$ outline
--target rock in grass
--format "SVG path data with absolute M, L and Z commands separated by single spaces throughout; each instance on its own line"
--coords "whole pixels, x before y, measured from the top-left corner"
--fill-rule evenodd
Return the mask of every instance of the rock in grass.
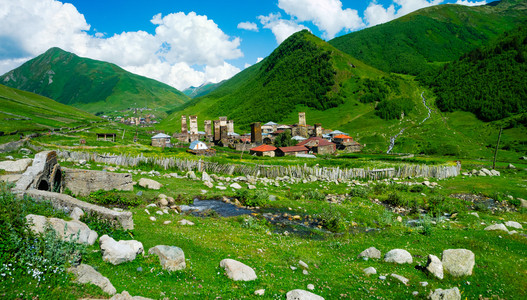
M 112 295 L 116 294 L 116 290 L 115 288 L 108 279 L 98 272 L 92 267 L 88 265 L 84 264 L 77 265 L 79 266 L 69 268 L 68 271 L 76 276 L 75 282 L 83 284 L 93 284 L 99 287 L 106 293 Z
M 258 296 L 263 296 L 265 293 L 265 289 L 260 289 L 258 290 L 257 290 L 253 293 Z
M 33 160 L 29 158 L 25 158 L 27 159 L 22 159 L 15 161 L 1 161 L 0 164 L 0 170 L 3 170 L 8 173 L 22 173 L 26 171 L 26 170 L 31 164 Z
M 437 289 L 433 291 L 430 292 L 429 299 L 434 300 L 459 300 L 461 299 L 461 295 L 459 289 L 456 287 L 453 288 L 444 290 L 442 289 Z
M 113 296 L 110 300 L 153 300 L 150 298 L 148 298 L 140 296 L 131 296 L 127 291 L 123 291 L 121 294 L 117 294 Z
M 92 245 L 94 244 L 98 236 L 97 232 L 92 230 L 84 223 L 78 220 L 66 221 L 62 219 L 54 218 L 47 218 L 44 216 L 29 214 L 25 218 L 30 224 L 30 229 L 35 233 L 44 233 L 48 225 L 53 230 L 54 230 L 59 238 L 66 241 L 73 241 L 77 243 Z
M 442 258 L 442 262 L 444 271 L 450 274 L 455 277 L 467 276 L 472 275 L 472 271 L 475 264 L 475 257 L 473 252 L 469 250 L 465 249 L 448 249 L 443 251 Z
M 307 287 L 308 290 L 314 290 L 315 288 L 313 284 L 308 284 Z
M 296 290 L 289 291 L 286 295 L 286 299 L 289 300 L 323 300 L 324 298 L 311 292 L 299 289 L 294 289 Z
M 162 186 L 162 184 L 154 180 L 146 178 L 141 178 L 138 183 L 139 185 L 139 186 L 150 189 L 159 190 Z
M 107 235 L 104 235 L 99 239 L 103 260 L 112 264 L 117 265 L 126 262 L 133 261 L 137 255 L 143 253 L 144 249 L 142 243 L 132 240 L 124 241 L 126 240 L 116 241 Z
M 179 220 L 178 223 L 178 224 L 182 225 L 186 225 L 191 226 L 196 225 L 193 222 L 185 219 L 181 219 L 183 220 Z
M 231 188 L 236 189 L 237 189 L 237 190 L 242 188 L 240 184 L 236 183 L 232 183 L 230 186 Z
M 399 264 L 410 263 L 410 265 L 413 261 L 411 254 L 407 251 L 403 249 L 393 249 L 386 253 L 384 259 L 385 262 L 393 262 Z
M 174 246 L 158 245 L 154 247 L 149 249 L 148 254 L 151 255 L 156 255 L 159 257 L 160 263 L 163 269 L 170 271 L 176 271 L 181 270 L 186 268 L 185 258 L 183 250 L 181 248 Z
M 426 267 L 425 266 L 426 271 L 427 271 L 436 277 L 440 279 L 444 278 L 443 270 L 443 266 L 441 261 L 437 256 L 433 255 L 428 255 L 428 259 Z
M 377 274 L 377 272 L 375 268 L 373 267 L 369 267 L 364 269 L 363 268 L 363 272 L 368 276 L 372 275 Z
M 518 229 L 522 229 L 522 225 L 520 223 L 513 221 L 507 221 L 506 223 L 505 221 L 505 226 L 514 228 Z
M 394 274 L 392 273 L 390 276 L 398 280 L 403 283 L 403 284 L 408 285 L 409 279 L 406 278 L 400 275 Z
M 365 257 L 369 258 L 373 258 L 380 259 L 381 255 L 381 252 L 377 249 L 375 247 L 371 247 L 361 252 L 358 256 L 358 258 Z
M 307 264 L 301 260 L 299 260 L 299 264 L 303 269 L 307 269 L 309 268 Z
M 74 207 L 71 213 L 70 212 L 70 217 L 74 220 L 80 220 L 81 217 L 84 216 L 84 211 L 78 207 Z
M 508 230 L 504 224 L 495 224 L 488 226 L 483 230 L 490 231 L 503 231 L 508 232 Z
M 251 281 L 257 279 L 255 271 L 250 267 L 238 261 L 231 259 L 225 259 L 220 262 L 220 267 L 224 268 L 227 276 L 231 279 L 235 281 Z

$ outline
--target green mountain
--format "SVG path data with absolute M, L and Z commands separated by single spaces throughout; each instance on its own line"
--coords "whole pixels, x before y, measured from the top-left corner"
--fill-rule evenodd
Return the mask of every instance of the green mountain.
M 103 113 L 131 108 L 140 108 L 144 107 L 166 111 L 184 103 L 188 101 L 188 97 L 176 89 L 160 82 L 128 72 L 117 66 L 109 63 L 80 57 L 76 55 L 57 48 L 51 48 L 43 54 L 27 62 L 18 68 L 11 71 L 0 77 L 0 83 L 16 88 L 36 93 L 53 99 L 61 103 L 71 105 L 92 113 Z
M 527 23 L 518 29 L 508 33 L 487 47 L 478 48 L 464 55 L 458 60 L 448 64 L 439 70 L 423 76 L 422 80 L 432 87 L 437 96 L 437 105 L 440 110 L 450 112 L 460 110 L 472 112 L 479 118 L 486 121 L 492 121 L 506 118 L 521 113 L 527 112 Z M 527 115 L 523 118 L 527 119 Z
M 281 44 L 269 57 L 241 72 L 207 95 L 193 100 L 184 106 L 185 109 L 172 115 L 163 122 L 167 127 L 178 123 L 180 115 L 197 114 L 199 118 L 213 119 L 225 115 L 234 120 L 238 127 L 247 129 L 252 122 L 282 121 L 295 122 L 295 114 L 299 109 L 323 112 L 344 106 L 351 106 L 352 111 L 346 111 L 350 115 L 359 111 L 370 110 L 374 101 L 388 101 L 407 102 L 412 89 L 406 81 L 398 77 L 390 76 L 357 60 L 333 47 L 305 30 L 293 35 Z M 335 124 L 341 120 L 335 120 Z
M 184 90 L 183 93 L 191 98 L 195 98 L 207 95 L 208 94 L 216 89 L 227 80 L 224 80 L 218 83 L 205 83 L 201 85 L 198 87 L 190 87 Z
M 48 98 L 32 93 L 8 87 L 4 85 L 0 85 L 0 131 L 6 134 L 15 131 L 26 131 L 43 130 L 64 127 L 74 127 L 80 125 L 88 124 L 94 121 L 103 121 L 100 118 L 88 113 L 67 105 L 62 104 Z
M 527 0 L 504 0 L 498 3 L 494 2 L 488 5 L 472 7 L 460 5 L 441 5 L 425 8 L 387 23 L 368 28 L 333 39 L 329 43 L 337 48 L 370 65 L 387 72 L 391 72 L 416 75 L 438 66 L 442 63 L 452 61 L 475 48 L 486 44 L 498 36 L 519 26 L 523 21 L 527 20 Z

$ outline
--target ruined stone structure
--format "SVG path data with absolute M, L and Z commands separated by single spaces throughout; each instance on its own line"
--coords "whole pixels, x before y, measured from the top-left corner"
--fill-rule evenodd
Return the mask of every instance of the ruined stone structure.
M 227 132 L 230 133 L 234 133 L 234 121 L 232 120 L 228 120 L 227 123 Z
M 131 174 L 127 173 L 116 173 L 100 171 L 63 168 L 64 178 L 64 187 L 72 191 L 74 195 L 87 196 L 92 192 L 100 190 L 105 190 L 109 191 L 114 189 L 122 191 L 133 191 L 133 182 Z
M 306 126 L 306 121 L 305 112 L 299 112 L 298 114 L 299 118 L 299 122 L 298 125 L 301 126 Z
M 55 151 L 45 151 L 36 154 L 32 166 L 27 169 L 18 181 L 15 188 L 16 192 L 24 191 L 28 189 L 37 189 L 47 191 L 61 191 L 63 185 L 62 178 L 62 172 L 59 165 L 57 163 L 57 155 Z
M 226 126 L 220 126 L 220 140 L 224 143 L 222 144 L 226 144 L 226 142 L 228 139 L 228 127 Z M 221 125 L 221 120 L 220 123 Z
M 251 124 L 251 143 L 261 144 L 262 142 L 262 133 L 261 124 L 260 122 L 256 122 Z

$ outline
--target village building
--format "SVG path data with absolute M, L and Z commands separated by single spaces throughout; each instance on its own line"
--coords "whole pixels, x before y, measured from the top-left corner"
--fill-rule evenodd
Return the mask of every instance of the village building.
M 97 141 L 110 141 L 115 142 L 116 140 L 116 133 L 97 133 Z
M 305 140 L 297 144 L 297 146 L 304 146 L 309 149 L 310 154 L 311 153 L 324 154 L 333 154 L 336 150 L 336 144 L 333 143 L 320 137 L 312 137 L 310 138 Z
M 276 151 L 276 156 L 296 156 L 300 154 L 308 154 L 309 150 L 309 149 L 304 146 L 291 146 L 287 147 L 279 147 Z
M 163 133 L 158 133 L 160 134 L 157 134 L 151 138 L 153 148 L 154 147 L 170 147 L 171 145 L 171 138 L 170 136 Z
M 277 128 L 278 124 L 274 122 L 271 121 L 261 126 L 262 132 L 263 133 L 271 133 L 277 131 Z
M 264 156 L 275 157 L 275 152 L 277 148 L 273 146 L 264 144 L 257 147 L 251 148 L 250 150 L 250 154 L 253 155 L 253 154 L 257 156 Z
M 333 141 L 337 144 L 337 148 L 338 150 L 342 150 L 346 152 L 360 152 L 363 146 L 358 143 L 359 142 L 354 141 L 352 137 L 348 136 L 349 135 L 339 134 L 341 135 L 334 136 Z
M 306 140 L 306 138 L 299 136 L 294 136 L 290 139 L 297 141 L 298 142 Z
M 205 142 L 198 140 L 194 140 L 196 141 L 191 142 L 187 151 L 188 152 L 196 155 L 213 156 L 217 153 L 216 152 L 215 149 L 211 149 Z

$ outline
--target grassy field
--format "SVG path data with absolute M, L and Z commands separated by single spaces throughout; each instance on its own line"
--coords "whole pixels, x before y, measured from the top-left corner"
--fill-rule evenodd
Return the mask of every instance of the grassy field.
M 486 207 L 447 196 L 456 193 L 481 194 L 508 203 L 507 195 L 526 198 L 526 171 L 521 168 L 516 170 L 501 169 L 502 177 L 459 177 L 440 181 L 437 188 L 378 183 L 370 183 L 368 188 L 318 182 L 305 184 L 257 185 L 257 192 L 276 196 L 277 201 L 264 201 L 249 215 L 225 218 L 209 212 L 203 216 L 177 214 L 172 210 L 167 214 L 160 216 L 155 213 L 158 208 L 149 208 L 150 215 L 145 212 L 145 205 L 155 202 L 160 192 L 178 199 L 179 204 L 190 203 L 194 197 L 213 199 L 240 197 L 240 193 L 230 189 L 223 191 L 207 189 L 200 180 L 153 177 L 164 185 L 160 191 L 147 190 L 136 186 L 133 192 L 116 193 L 124 199 L 140 199 L 140 205 L 128 207 L 133 212 L 135 229 L 129 232 L 103 230 L 104 226 L 89 224 L 101 234 L 109 233 L 117 239 L 134 239 L 142 242 L 146 251 L 155 245 L 164 244 L 181 247 L 185 252 L 187 268 L 181 271 L 169 272 L 162 270 L 156 257 L 138 257 L 135 261 L 115 266 L 103 262 L 97 245 L 88 248 L 82 262 L 92 265 L 112 282 L 119 292 L 125 290 L 132 294 L 154 298 L 203 299 L 231 299 L 252 298 L 255 290 L 262 288 L 266 290 L 264 298 L 283 298 L 287 291 L 298 288 L 305 289 L 309 283 L 315 286 L 314 292 L 328 299 L 342 298 L 391 299 L 411 298 L 414 291 L 419 293 L 418 298 L 425 298 L 432 289 L 458 286 L 464 298 L 472 299 L 477 297 L 517 299 L 525 298 L 527 241 L 525 235 L 483 231 L 487 225 L 511 220 L 526 224 L 527 216 L 525 209 L 514 212 L 494 212 Z M 428 253 L 440 256 L 444 249 L 466 248 L 476 253 L 476 265 L 472 276 L 457 278 L 447 275 L 443 281 L 432 277 L 415 268 L 425 265 Z M 80 296 L 101 295 L 93 285 L 87 290 L 79 290 L 79 286 L 62 283 L 46 291 L 32 286 L 37 283 L 21 275 L 15 282 L 0 281 L 0 293 L 7 297 L 29 298 L 36 293 L 42 299 L 75 299 Z M 373 259 L 366 261 L 356 257 L 361 251 L 373 245 L 384 254 L 391 249 L 400 248 L 408 250 L 414 257 L 413 264 L 397 265 Z M 237 259 L 255 269 L 258 279 L 251 282 L 233 282 L 226 277 L 218 262 L 225 258 Z M 284 218 L 274 223 L 264 217 L 265 213 L 297 215 L 302 219 L 294 222 Z M 406 210 L 400 223 L 390 208 L 395 198 Z M 330 203 L 323 198 L 327 194 L 346 194 L 346 200 L 339 204 Z M 390 277 L 392 272 L 407 277 L 411 282 L 406 286 Z M 378 274 L 368 277 L 361 270 L 371 266 L 376 267 Z M 193 221 L 195 226 L 178 226 L 177 221 L 184 218 Z M 308 275 L 303 275 L 298 260 L 309 264 Z M 420 220 L 420 226 L 411 225 L 411 220 Z M 134 175 L 135 182 L 147 175 Z M 419 285 L 423 281 L 430 283 L 426 288 Z M 380 280 L 378 275 L 387 275 L 387 280 Z M 157 221 L 150 221 L 149 216 L 156 216 Z M 136 196 L 137 191 L 142 191 L 142 197 Z M 75 166 L 63 161 L 64 166 Z M 479 217 L 469 214 L 477 211 Z M 476 162 L 469 167 L 478 167 Z M 164 226 L 163 221 L 172 221 Z

